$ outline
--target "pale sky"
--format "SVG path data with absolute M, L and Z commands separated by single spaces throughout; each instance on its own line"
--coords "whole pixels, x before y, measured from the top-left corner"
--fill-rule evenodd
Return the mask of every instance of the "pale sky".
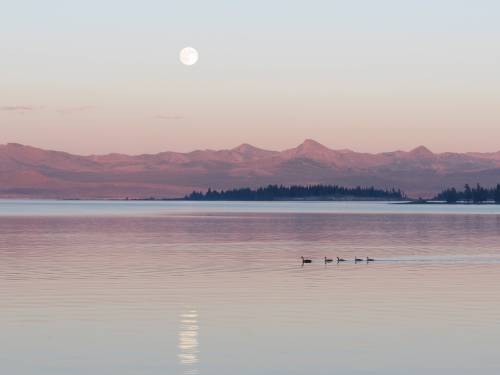
M 234 147 L 244 142 L 265 148 L 278 150 L 296 146 L 306 138 L 312 138 L 330 147 L 372 152 L 412 148 L 423 143 L 434 151 L 500 151 L 500 2 L 492 0 L 422 0 L 282 1 L 264 0 L 242 1 L 177 0 L 139 1 L 0 0 L 0 143 L 14 142 L 82 154 L 115 152 L 136 153 Z M 198 49 L 200 60 L 189 68 L 179 62 L 179 52 L 185 45 Z

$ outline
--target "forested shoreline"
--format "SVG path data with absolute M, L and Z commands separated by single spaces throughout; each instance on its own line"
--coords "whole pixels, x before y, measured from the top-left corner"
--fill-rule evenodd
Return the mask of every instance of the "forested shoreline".
M 399 189 L 379 189 L 372 186 L 364 187 L 358 186 L 353 188 L 336 185 L 318 185 L 270 185 L 254 189 L 248 187 L 223 190 L 219 190 L 208 188 L 207 192 L 194 191 L 183 198 L 184 200 L 199 201 L 268 201 L 291 200 L 392 200 L 399 201 L 408 200 L 417 203 L 423 203 L 476 204 L 493 203 L 500 204 L 500 183 L 493 187 L 484 187 L 479 184 L 472 187 L 467 183 L 461 191 L 453 187 L 443 190 L 430 200 L 414 200 Z
M 309 185 L 305 186 L 299 185 L 286 186 L 282 185 L 270 185 L 256 189 L 246 188 L 240 188 L 225 190 L 213 190 L 209 188 L 206 192 L 194 191 L 190 194 L 184 197 L 185 200 L 192 200 L 215 201 L 219 200 L 238 201 L 264 201 L 287 200 L 394 200 L 402 200 L 407 199 L 405 193 L 398 189 L 378 189 L 372 186 L 368 187 L 364 187 L 358 186 L 354 188 L 350 188 L 337 185 Z
M 490 202 L 495 202 L 496 204 L 500 204 L 500 184 L 497 184 L 496 187 L 489 188 L 483 187 L 478 183 L 476 186 L 471 188 L 469 184 L 465 185 L 463 190 L 458 190 L 453 187 L 444 190 L 434 197 L 434 200 L 439 201 L 444 201 L 451 204 L 456 203 L 471 203 L 478 204 Z

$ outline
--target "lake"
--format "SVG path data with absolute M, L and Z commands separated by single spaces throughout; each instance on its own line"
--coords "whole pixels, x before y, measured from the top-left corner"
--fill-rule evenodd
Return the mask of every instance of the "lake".
M 251 374 L 500 374 L 500 206 L 404 205 L 380 202 L 189 202 L 0 200 L 0 373 L 16 375 L 118 375 L 141 374 L 194 375 Z M 324 265 L 323 257 L 344 257 L 349 261 Z M 351 261 L 355 256 L 376 258 L 373 263 Z M 310 257 L 314 263 L 301 265 L 300 256 Z

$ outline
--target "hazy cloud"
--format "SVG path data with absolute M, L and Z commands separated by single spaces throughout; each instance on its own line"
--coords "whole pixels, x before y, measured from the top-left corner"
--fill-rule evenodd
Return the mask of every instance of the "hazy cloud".
M 94 107 L 96 106 L 88 105 L 84 105 L 82 106 L 70 107 L 58 109 L 57 112 L 61 114 L 69 114 L 77 112 L 82 112 L 91 110 L 96 108 Z
M 0 107 L 1 112 L 2 111 L 5 111 L 17 113 L 24 113 L 32 111 L 33 111 L 38 108 L 36 108 L 32 106 L 20 105 L 16 105 L 12 106 L 4 106 Z

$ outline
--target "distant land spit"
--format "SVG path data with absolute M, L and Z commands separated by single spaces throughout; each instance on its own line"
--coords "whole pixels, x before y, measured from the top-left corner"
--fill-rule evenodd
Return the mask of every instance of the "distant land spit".
M 194 192 L 184 197 L 185 200 L 216 201 L 274 201 L 285 200 L 289 201 L 294 200 L 395 200 L 406 200 L 405 194 L 399 190 L 394 189 L 390 190 L 383 190 L 372 187 L 364 187 L 348 188 L 335 185 L 284 186 L 280 185 L 269 185 L 256 189 L 244 188 L 219 191 L 210 189 L 206 192 Z

